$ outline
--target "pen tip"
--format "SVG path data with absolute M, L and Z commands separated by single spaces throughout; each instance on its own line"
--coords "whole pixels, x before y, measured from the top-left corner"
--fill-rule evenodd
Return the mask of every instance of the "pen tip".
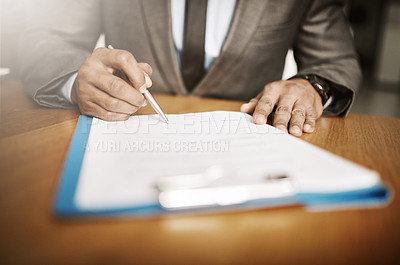
M 164 122 L 168 124 L 169 122 L 165 114 L 163 115 L 162 116 L 162 117 L 164 121 Z

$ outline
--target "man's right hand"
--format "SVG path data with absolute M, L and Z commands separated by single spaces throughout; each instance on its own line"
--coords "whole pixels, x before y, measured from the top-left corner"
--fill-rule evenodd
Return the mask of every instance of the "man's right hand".
M 71 92 L 71 98 L 74 103 L 78 105 L 81 113 L 85 115 L 93 116 L 107 121 L 126 120 L 141 107 L 147 104 L 143 94 L 152 84 L 150 77 L 152 73 L 151 67 L 146 63 L 138 63 L 132 54 L 127 51 L 114 49 L 101 48 L 97 48 L 88 59 L 84 62 L 79 70 Z

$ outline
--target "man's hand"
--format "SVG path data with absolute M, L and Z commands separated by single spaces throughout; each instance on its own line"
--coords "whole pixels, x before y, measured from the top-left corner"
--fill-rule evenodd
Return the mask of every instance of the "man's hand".
M 81 113 L 110 121 L 117 120 L 126 120 L 141 107 L 147 104 L 143 94 L 152 84 L 150 77 L 152 73 L 151 67 L 145 63 L 138 63 L 132 54 L 127 51 L 103 48 L 98 48 L 92 54 L 82 65 L 72 88 L 71 97 L 72 101 L 78 105 Z
M 297 136 L 301 136 L 302 132 L 310 133 L 314 131 L 316 121 L 322 114 L 323 109 L 321 97 L 309 82 L 304 79 L 294 79 L 290 80 L 283 80 L 270 83 L 265 86 L 263 90 L 257 97 L 242 105 L 240 111 L 247 113 L 253 113 L 253 119 L 256 124 L 265 124 L 268 116 L 277 105 L 274 118 L 273 126 L 285 132 L 288 132 L 288 124 L 290 121 L 290 126 L 289 130 L 290 134 Z

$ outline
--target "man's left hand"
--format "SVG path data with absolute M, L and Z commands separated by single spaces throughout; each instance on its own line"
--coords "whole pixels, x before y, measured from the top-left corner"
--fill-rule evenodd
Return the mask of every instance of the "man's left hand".
M 240 111 L 247 113 L 253 113 L 253 119 L 255 124 L 265 124 L 269 115 L 273 110 L 275 106 L 277 106 L 273 123 L 273 126 L 285 132 L 288 132 L 288 123 L 290 135 L 301 136 L 302 132 L 310 133 L 314 131 L 315 127 L 316 121 L 322 114 L 323 109 L 322 100 L 320 96 L 311 84 L 306 79 L 291 79 L 278 81 L 267 84 L 262 91 L 257 96 L 241 106 Z

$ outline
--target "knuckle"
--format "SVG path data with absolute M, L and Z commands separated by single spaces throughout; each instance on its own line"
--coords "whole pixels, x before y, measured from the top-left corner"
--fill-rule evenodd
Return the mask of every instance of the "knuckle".
M 302 128 L 302 123 L 301 123 L 297 121 L 291 121 L 290 123 L 290 127 L 292 127 L 296 126 L 300 128 Z
M 120 80 L 116 78 L 112 78 L 110 82 L 109 89 L 117 94 L 121 93 L 123 89 L 123 84 Z
M 97 57 L 101 54 L 103 54 L 106 49 L 107 48 L 101 47 L 99 47 L 95 49 L 94 50 L 89 58 Z
M 298 98 L 299 100 L 299 98 L 298 94 L 292 91 L 287 91 L 287 90 L 283 92 L 282 93 L 280 97 L 281 100 L 289 100 L 295 102 Z
M 296 89 L 297 87 L 296 83 L 295 83 L 292 81 L 287 81 L 289 82 L 285 82 L 284 87 L 288 89 Z
M 290 114 L 291 112 L 291 108 L 289 106 L 285 105 L 279 105 L 277 108 L 276 113 L 281 114 Z
M 292 115 L 295 116 L 305 117 L 305 111 L 302 109 L 297 108 L 292 110 Z
M 95 49 L 90 56 L 87 61 L 92 61 L 103 60 L 103 58 L 109 51 L 110 50 L 104 47 L 99 47 Z
M 301 83 L 300 85 L 298 81 L 296 81 L 290 80 L 285 83 L 285 87 L 290 93 L 294 93 L 300 97 L 304 97 L 307 96 L 307 91 Z
M 306 118 L 309 120 L 316 120 L 317 118 L 318 117 L 316 112 L 314 108 L 310 107 L 310 109 L 309 107 L 307 111 Z
M 287 93 L 295 97 L 300 98 L 304 97 L 304 91 L 300 89 L 298 85 L 295 83 L 288 83 L 285 88 L 286 88 Z
M 135 62 L 134 58 L 132 54 L 126 51 L 122 50 L 119 50 L 116 55 L 116 59 L 122 63 L 123 64 L 132 64 L 130 63 Z
M 95 53 L 101 53 L 107 50 L 107 51 L 110 50 L 104 47 L 98 47 L 92 52 Z
M 274 105 L 273 103 L 270 99 L 266 98 L 262 98 L 259 100 L 259 104 L 260 104 L 264 107 L 268 108 L 272 108 Z
M 110 110 L 117 110 L 119 106 L 119 101 L 115 98 L 110 97 L 106 100 L 105 105 L 105 107 Z
M 270 91 L 274 91 L 279 88 L 280 84 L 279 81 L 275 81 L 270 83 L 265 86 L 264 87 L 264 91 L 266 92 Z
M 306 120 L 304 124 L 307 124 L 311 126 L 312 127 L 314 127 L 315 123 L 315 120 L 313 119 L 310 119 Z
M 261 115 L 266 116 L 268 116 L 268 114 L 265 110 L 261 109 L 256 109 L 254 112 L 253 116 Z
M 261 114 L 266 116 L 270 113 L 267 113 L 267 109 L 262 104 L 258 103 L 255 109 L 254 113 L 255 115 L 257 114 Z

